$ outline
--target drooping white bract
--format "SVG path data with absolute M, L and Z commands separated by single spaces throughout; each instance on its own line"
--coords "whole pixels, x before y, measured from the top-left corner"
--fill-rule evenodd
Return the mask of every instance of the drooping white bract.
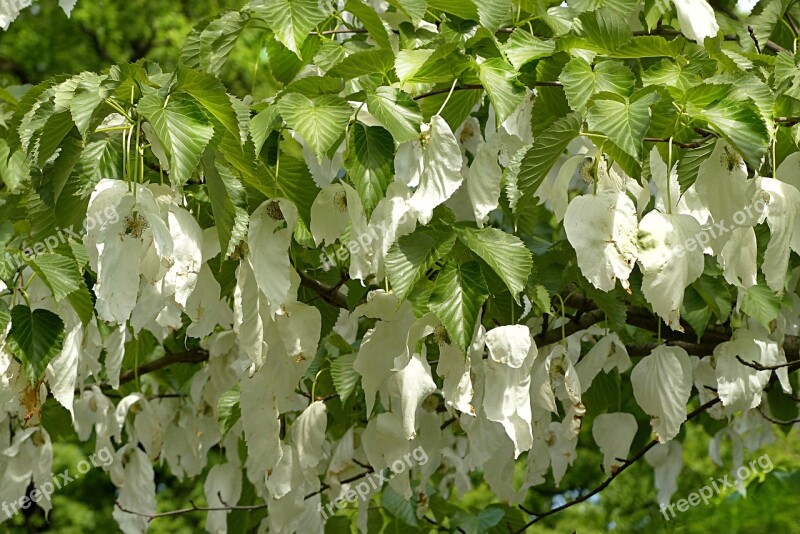
M 388 252 L 397 239 L 414 231 L 416 224 L 416 218 L 408 204 L 408 200 L 412 194 L 410 189 L 402 183 L 395 181 L 388 185 L 385 197 L 378 202 L 371 215 L 368 226 L 368 231 L 363 241 L 369 241 L 372 253 L 370 271 L 379 280 L 385 280 L 385 259 Z
M 631 368 L 631 361 L 626 348 L 615 331 L 599 339 L 595 344 L 578 362 L 575 367 L 581 387 L 581 393 L 585 393 L 589 388 L 597 374 L 602 370 L 607 373 L 616 367 L 621 374 Z
M 432 378 L 430 366 L 423 354 L 415 353 L 404 367 L 396 373 L 396 385 L 399 392 L 400 402 L 400 408 L 403 420 L 403 427 L 406 439 L 412 439 L 417 436 L 416 423 L 416 414 L 417 410 L 425 399 L 436 391 L 436 385 Z
M 737 356 L 746 362 L 769 366 L 785 363 L 785 357 L 781 357 L 779 344 L 768 337 L 766 331 L 760 332 L 749 329 L 740 329 L 734 332 L 733 340 L 717 345 L 714 350 L 718 394 L 727 414 L 755 408 L 761 404 L 763 391 L 772 373 L 770 370 L 759 371 L 738 361 Z
M 723 276 L 729 284 L 747 289 L 757 284 L 757 244 L 755 232 L 752 227 L 741 227 L 733 230 L 718 257 L 720 265 L 723 269 Z
M 499 153 L 507 135 L 496 133 L 485 142 L 481 144 L 466 174 L 465 185 L 472 207 L 475 221 L 479 227 L 483 227 L 487 220 L 490 212 L 497 208 L 500 196 L 503 171 L 498 162 Z
M 679 22 L 682 33 L 688 38 L 701 44 L 706 37 L 715 37 L 719 30 L 719 26 L 716 21 L 715 14 L 713 9 L 706 0 L 672 0 L 677 12 Z
M 654 481 L 657 492 L 657 501 L 663 505 L 669 504 L 672 496 L 677 490 L 677 479 L 683 467 L 683 461 L 682 457 L 683 453 L 682 444 L 678 441 L 674 440 L 667 443 L 662 443 L 658 444 L 644 454 L 645 461 L 654 469 Z
M 693 187 L 702 203 L 709 212 L 714 222 L 722 224 L 726 227 L 752 226 L 758 218 L 758 213 L 752 209 L 748 209 L 752 204 L 756 184 L 755 180 L 748 180 L 746 167 L 744 161 L 735 149 L 723 140 L 718 140 L 713 152 L 699 167 L 697 179 Z
M 771 234 L 769 243 L 764 254 L 764 260 L 761 267 L 766 279 L 767 285 L 776 293 L 782 293 L 784 289 L 785 278 L 788 267 L 791 249 L 800 254 L 800 191 L 791 184 L 772 178 L 761 178 L 759 184 L 763 200 L 766 204 L 763 215 L 766 219 Z
M 144 276 L 155 284 L 165 272 L 162 268 L 162 261 L 168 261 L 172 253 L 172 237 L 165 221 L 166 213 L 162 206 L 157 203 L 152 188 L 138 184 L 132 185 L 122 181 L 104 179 L 99 182 L 92 193 L 87 211 L 87 219 L 100 222 L 88 226 L 84 239 L 90 266 L 98 275 L 94 287 L 98 317 L 103 320 L 119 324 L 127 322 L 136 304 L 139 292 L 140 276 Z M 136 198 L 129 187 L 136 187 Z
M 154 514 L 156 510 L 156 504 L 154 474 L 152 463 L 145 453 L 135 446 L 130 444 L 126 444 L 116 452 L 114 461 L 111 466 L 110 473 L 111 480 L 119 490 L 117 497 L 118 506 L 114 508 L 113 515 L 124 534 L 139 534 L 146 531 L 148 522 L 148 517 L 123 511 L 127 510 L 144 514 Z
M 42 484 L 51 481 L 51 472 L 53 461 L 53 449 L 51 439 L 48 432 L 42 427 L 33 427 L 17 431 L 12 436 L 4 436 L 3 444 L 4 448 L 0 454 L 3 469 L 0 473 L 0 502 L 11 504 L 21 503 L 21 499 L 27 495 L 28 487 L 32 482 L 34 488 L 42 488 Z M 3 507 L 0 517 L 0 523 L 8 519 L 9 509 L 12 515 L 19 512 L 19 508 L 13 508 Z M 42 499 L 35 503 L 47 513 L 53 508 L 50 499 Z
M 618 278 L 627 289 L 629 276 L 634 266 L 637 255 L 637 225 L 638 221 L 634 204 L 624 192 L 607 190 L 595 194 L 588 194 L 577 197 L 570 202 L 564 218 L 564 227 L 569 241 L 576 252 L 578 264 L 582 273 L 594 286 L 603 291 L 609 291 L 613 289 Z
M 319 463 L 325 438 L 325 432 L 327 425 L 327 410 L 325 404 L 321 401 L 313 401 L 301 414 L 295 421 L 292 427 L 292 440 L 297 451 L 299 464 L 304 468 L 315 467 Z
M 582 420 L 586 410 L 581 399 L 582 387 L 568 347 L 563 344 L 559 343 L 552 345 L 546 357 L 539 359 L 535 363 L 531 383 L 531 399 L 533 403 L 553 413 L 559 413 L 556 403 L 556 399 L 561 402 L 565 416 L 563 421 L 556 427 L 550 427 L 563 434 L 563 445 L 574 449 L 572 442 L 576 439 L 582 424 Z
M 400 305 L 397 298 L 391 294 L 372 292 L 368 303 L 356 309 L 354 313 L 362 313 L 367 316 L 380 317 L 373 328 L 364 335 L 353 367 L 361 376 L 367 407 L 367 413 L 372 413 L 376 394 L 393 372 L 396 356 L 406 353 L 408 333 L 415 320 L 411 303 L 407 301 Z
M 665 214 L 655 210 L 645 215 L 639 225 L 639 263 L 643 275 L 642 292 L 647 301 L 651 304 L 654 312 L 658 315 L 674 330 L 683 331 L 680 322 L 680 309 L 686 287 L 702 275 L 704 268 L 703 252 L 689 244 L 701 231 L 700 225 L 692 216 L 681 214 Z
M 710 214 L 707 208 L 701 201 L 693 185 L 682 194 L 678 179 L 677 162 L 674 163 L 668 174 L 667 164 L 662 158 L 657 148 L 653 147 L 649 156 L 649 162 L 651 174 L 651 179 L 656 191 L 654 208 L 663 213 L 674 213 L 690 215 L 696 219 L 699 223 L 704 225 L 708 222 Z M 635 182 L 633 179 L 627 182 Z
M 617 412 L 600 414 L 595 419 L 592 426 L 592 436 L 603 454 L 603 469 L 607 475 L 612 476 L 624 464 L 616 458 L 627 458 L 637 430 L 636 418 L 630 413 Z
M 311 232 L 317 245 L 334 243 L 349 229 L 349 239 L 346 245 L 350 259 L 350 278 L 364 280 L 369 276 L 374 236 L 368 229 L 366 215 L 358 193 L 349 185 L 345 183 L 334 183 L 320 191 L 314 201 L 311 208 Z
M 171 191 L 164 186 L 132 184 L 117 180 L 101 180 L 91 195 L 87 215 L 87 230 L 84 239 L 90 266 L 97 271 L 97 281 L 94 287 L 98 317 L 111 323 L 124 324 L 129 318 L 135 334 L 145 327 L 161 341 L 169 331 L 181 327 L 180 315 L 195 290 L 202 263 L 202 230 L 192 215 L 176 204 Z
M 674 438 L 678 433 L 687 416 L 686 407 L 692 388 L 692 366 L 688 355 L 685 350 L 679 347 L 660 345 L 638 363 L 631 373 L 631 380 L 634 396 L 640 407 L 652 418 L 651 423 L 659 442 L 664 443 Z
M 290 243 L 298 218 L 297 209 L 290 201 L 283 199 L 271 199 L 261 204 L 251 215 L 247 239 L 248 250 L 246 260 L 252 270 L 256 285 L 267 301 L 269 313 L 273 315 L 285 304 L 291 300 L 290 293 L 293 271 L 288 254 Z
M 403 424 L 399 417 L 393 412 L 384 412 L 370 419 L 361 437 L 364 451 L 371 466 L 378 472 L 392 465 L 396 460 L 400 460 L 410 454 L 411 443 L 407 438 L 403 429 Z M 411 492 L 408 470 L 404 470 L 389 479 L 389 485 L 397 492 L 406 498 L 410 498 Z
M 430 129 L 427 133 L 423 134 L 424 144 L 422 151 L 422 169 L 419 179 L 419 185 L 409 200 L 409 205 L 417 215 L 418 221 L 422 224 L 427 224 L 432 217 L 433 209 L 444 202 L 453 195 L 462 183 L 462 159 L 461 152 L 456 139 L 446 121 L 440 115 L 436 115 L 431 118 Z
M 489 330 L 486 335 L 486 344 L 489 350 L 489 357 L 485 362 L 485 385 L 483 403 L 483 407 L 488 420 L 501 423 L 514 445 L 514 458 L 532 446 L 530 394 L 531 369 L 538 352 L 527 327 L 520 325 L 508 325 Z
M 270 382 L 270 370 L 266 367 L 260 367 L 252 377 L 243 377 L 240 386 L 240 405 L 242 425 L 248 452 L 245 464 L 248 480 L 252 483 L 259 494 L 266 496 L 266 480 L 267 472 L 276 466 L 283 453 L 280 441 L 280 422 L 276 396 Z

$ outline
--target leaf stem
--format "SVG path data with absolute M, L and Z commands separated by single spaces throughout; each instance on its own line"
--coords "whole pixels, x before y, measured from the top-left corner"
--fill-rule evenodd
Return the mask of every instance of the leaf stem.
M 441 115 L 442 112 L 446 106 L 455 89 L 458 79 L 454 79 L 453 83 L 449 92 L 443 103 L 437 112 L 436 115 Z

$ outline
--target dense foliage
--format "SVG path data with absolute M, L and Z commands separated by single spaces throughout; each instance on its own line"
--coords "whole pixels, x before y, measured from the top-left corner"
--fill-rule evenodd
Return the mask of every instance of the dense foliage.
M 122 63 L 0 90 L 0 232 L 5 246 L 0 301 L 0 502 L 31 500 L 48 512 L 52 500 L 34 498 L 53 479 L 53 451 L 62 440 L 94 441 L 93 464 L 116 488 L 113 515 L 123 532 L 142 532 L 166 516 L 203 514 L 207 531 L 437 530 L 521 532 L 593 496 L 642 460 L 652 467 L 659 503 L 687 496 L 676 492 L 684 445 L 734 474 L 777 438 L 798 417 L 795 370 L 800 360 L 800 74 L 797 44 L 800 3 L 762 0 L 747 17 L 725 2 L 683 1 L 399 0 L 389 1 L 257 0 L 237 11 L 202 3 L 211 16 L 193 28 L 176 56 Z M 137 31 L 157 37 L 159 29 L 130 25 L 131 41 L 109 39 L 91 62 L 148 56 Z M 158 513 L 156 493 L 166 473 L 203 493 Z M 594 518 L 595 524 L 647 529 L 654 517 L 616 493 L 634 519 Z M 60 50 L 52 50 L 43 70 L 56 72 Z M 11 70 L 22 83 L 37 76 L 22 66 Z M 0 517 L 19 525 L 20 505 Z M 245 68 L 239 45 L 257 52 Z M 75 10 L 73 23 L 95 28 Z

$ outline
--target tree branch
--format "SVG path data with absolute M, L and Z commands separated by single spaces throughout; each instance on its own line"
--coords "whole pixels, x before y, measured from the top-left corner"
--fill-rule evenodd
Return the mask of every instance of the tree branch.
M 758 371 L 771 371 L 789 367 L 796 367 L 800 365 L 800 361 L 796 360 L 792 361 L 782 364 L 771 365 L 765 366 L 757 362 L 750 362 L 743 359 L 738 355 L 735 355 L 736 359 L 742 364 L 746 366 L 754 369 Z
M 775 424 L 787 426 L 796 424 L 800 422 L 800 418 L 793 419 L 789 420 L 779 420 L 771 417 L 766 414 L 763 410 L 763 406 L 759 404 L 758 410 L 762 417 L 763 417 L 768 421 Z
M 549 516 L 570 508 L 587 500 L 599 493 L 612 483 L 615 479 L 632 465 L 642 458 L 647 452 L 658 444 L 658 440 L 654 439 L 641 449 L 632 457 L 625 462 L 621 467 L 598 486 L 589 492 L 575 499 L 541 514 L 532 513 L 525 508 L 520 508 L 528 513 L 537 516 L 524 525 L 521 529 L 517 530 L 514 534 L 522 534 L 532 525 Z M 720 398 L 714 398 L 699 407 L 687 415 L 687 421 L 695 418 L 720 402 Z

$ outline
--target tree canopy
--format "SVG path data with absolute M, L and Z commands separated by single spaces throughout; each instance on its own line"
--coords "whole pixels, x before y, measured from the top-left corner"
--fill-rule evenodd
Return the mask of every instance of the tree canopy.
M 5 249 L 0 277 L 0 519 L 11 528 L 41 528 L 49 519 L 63 532 L 116 524 L 121 531 L 298 532 L 427 532 L 670 531 L 673 526 L 704 532 L 722 525 L 742 533 L 765 525 L 763 502 L 784 510 L 769 519 L 774 530 L 797 524 L 789 496 L 797 490 L 800 341 L 800 3 L 783 0 L 760 0 L 749 13 L 730 1 L 548 0 L 280 0 L 118 3 L 13 1 L 0 15 L 0 192 L 0 233 Z M 710 501 L 723 512 L 725 524 L 702 511 Z M 82 499 L 99 503 L 94 512 L 73 504 Z

